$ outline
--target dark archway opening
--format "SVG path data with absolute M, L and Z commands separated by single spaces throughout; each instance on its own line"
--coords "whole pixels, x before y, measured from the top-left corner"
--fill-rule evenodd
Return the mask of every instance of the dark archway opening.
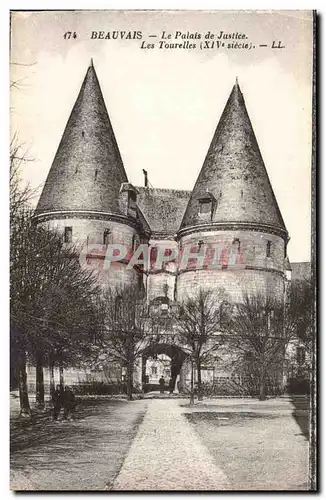
M 186 356 L 185 352 L 178 346 L 170 344 L 161 343 L 147 349 L 144 353 L 142 359 L 142 385 L 144 392 L 156 391 L 160 391 L 160 385 L 159 381 L 162 376 L 164 379 L 164 390 L 173 393 L 176 388 L 176 382 L 179 375 Z

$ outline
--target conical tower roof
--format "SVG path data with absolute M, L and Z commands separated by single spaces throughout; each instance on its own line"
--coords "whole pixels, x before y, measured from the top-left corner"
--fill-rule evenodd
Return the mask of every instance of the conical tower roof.
M 71 113 L 47 178 L 35 214 L 57 211 L 71 211 L 75 210 L 109 212 L 115 214 L 120 214 L 118 199 L 121 183 L 128 180 L 105 104 L 92 60 Z
M 192 226 L 201 225 L 238 223 L 273 226 L 286 235 L 286 229 L 275 197 L 268 176 L 250 120 L 238 82 L 236 81 L 217 127 L 205 160 L 194 187 L 181 224 L 181 230 Z M 212 211 L 210 216 L 205 218 L 200 213 L 200 200 L 212 199 Z

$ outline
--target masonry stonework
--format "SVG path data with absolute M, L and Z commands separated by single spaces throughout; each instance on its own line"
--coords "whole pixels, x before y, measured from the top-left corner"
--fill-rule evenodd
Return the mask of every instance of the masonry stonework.
M 142 244 L 149 245 L 149 261 L 141 277 L 135 269 L 128 269 L 126 261 L 118 262 L 108 268 L 103 267 L 103 259 L 92 259 L 98 266 L 100 282 L 104 289 L 143 281 L 149 305 L 158 298 L 169 305 L 175 304 L 202 288 L 222 293 L 229 302 L 240 302 L 244 293 L 268 293 L 282 300 L 286 289 L 287 251 L 288 234 L 271 185 L 248 114 L 243 95 L 236 81 L 215 132 L 201 170 L 192 191 L 148 187 L 146 174 L 146 187 L 135 187 L 129 183 L 93 64 L 88 70 L 59 145 L 35 213 L 35 220 L 63 234 L 67 227 L 72 228 L 71 241 L 89 249 L 94 244 L 102 245 L 104 255 L 109 243 L 119 243 L 131 250 Z M 197 269 L 190 263 L 183 268 L 180 264 L 183 253 L 188 248 L 198 252 L 215 247 L 219 248 L 218 268 L 208 269 L 206 260 L 203 267 Z M 154 266 L 154 256 L 163 247 L 176 250 L 176 258 L 159 269 Z M 220 377 L 224 372 L 214 367 L 204 367 L 207 379 Z M 181 374 L 181 380 L 189 380 L 189 363 L 185 362 Z M 136 378 L 141 380 L 141 361 Z

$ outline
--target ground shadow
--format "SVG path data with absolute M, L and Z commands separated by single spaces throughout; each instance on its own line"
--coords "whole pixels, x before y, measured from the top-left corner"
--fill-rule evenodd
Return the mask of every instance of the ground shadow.
M 64 446 L 67 453 L 74 452 L 74 443 L 80 439 L 81 427 L 81 423 L 90 418 L 100 411 L 102 406 L 108 416 L 116 406 L 120 406 L 127 403 L 122 400 L 112 400 L 97 398 L 91 399 L 80 400 L 72 421 L 62 421 L 62 415 L 59 416 L 58 422 L 53 421 L 51 408 L 43 411 L 33 409 L 32 418 L 28 418 L 16 417 L 11 419 L 10 426 L 10 450 L 12 455 L 19 451 L 20 456 L 29 454 L 35 448 L 46 448 L 55 442 L 59 454 L 62 450 L 60 444 Z M 83 429 L 84 439 L 88 437 L 92 438 L 96 436 L 97 429 L 94 431 L 88 426 L 83 425 Z M 70 446 L 67 445 L 67 438 L 69 436 Z
M 292 412 L 292 415 L 301 429 L 301 432 L 305 439 L 309 441 L 309 415 L 310 411 L 309 396 L 302 396 L 290 395 L 291 401 L 295 408 Z
M 126 400 L 97 396 L 81 399 L 73 420 L 65 420 L 53 421 L 52 413 L 50 408 L 44 412 L 32 408 L 34 418 L 30 419 L 14 416 L 11 420 L 11 488 L 17 491 L 25 490 L 42 491 L 103 491 L 114 479 L 122 466 L 123 460 L 132 442 L 146 410 L 146 403 L 134 403 Z

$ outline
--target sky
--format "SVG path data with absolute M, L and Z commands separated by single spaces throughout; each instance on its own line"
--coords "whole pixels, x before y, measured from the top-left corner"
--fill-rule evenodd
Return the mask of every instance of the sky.
M 16 133 L 33 160 L 24 165 L 23 176 L 33 187 L 43 186 L 65 126 L 91 59 L 94 63 L 128 177 L 134 185 L 143 185 L 142 169 L 148 170 L 150 184 L 157 188 L 192 189 L 202 165 L 220 116 L 237 76 L 270 179 L 291 239 L 288 248 L 291 262 L 310 260 L 311 183 L 312 15 L 310 11 L 90 11 L 46 12 L 16 12 L 11 15 L 11 81 L 19 82 L 11 89 L 11 132 Z M 245 42 L 254 45 L 255 49 L 199 49 L 201 40 L 189 39 L 189 43 L 197 43 L 196 49 L 159 49 L 158 44 L 163 31 L 172 35 L 168 43 L 184 43 L 184 38 L 174 39 L 177 30 L 186 36 L 197 33 L 203 37 L 209 31 L 216 35 L 221 32 L 247 35 Z M 91 31 L 142 31 L 142 39 L 91 39 Z M 66 31 L 76 32 L 77 38 L 68 40 L 62 37 Z M 153 49 L 141 49 L 142 42 L 156 45 Z M 283 49 L 271 49 L 272 41 L 281 45 Z

